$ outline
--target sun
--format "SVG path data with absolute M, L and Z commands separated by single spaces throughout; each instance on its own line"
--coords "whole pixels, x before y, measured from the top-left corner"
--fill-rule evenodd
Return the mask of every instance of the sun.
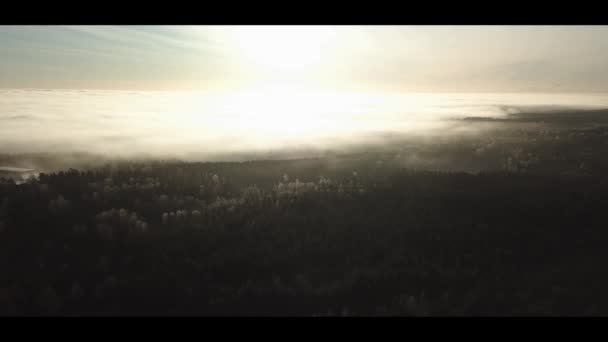
M 241 26 L 234 28 L 232 36 L 238 55 L 243 61 L 259 71 L 286 73 L 309 72 L 331 56 L 331 41 L 334 31 L 332 27 L 324 26 Z
M 255 135 L 257 143 L 263 144 L 267 142 L 269 146 L 273 143 L 284 144 L 302 139 L 312 142 L 323 136 L 330 136 L 350 127 L 350 121 L 343 114 L 353 112 L 352 100 L 341 95 L 326 82 L 326 69 L 332 67 L 339 58 L 338 44 L 343 35 L 338 36 L 338 30 L 331 26 L 233 26 L 226 30 L 231 48 L 232 57 L 239 61 L 237 68 L 245 68 L 246 76 L 238 86 L 226 92 L 224 100 L 218 102 L 216 112 L 231 120 L 232 129 L 248 135 Z

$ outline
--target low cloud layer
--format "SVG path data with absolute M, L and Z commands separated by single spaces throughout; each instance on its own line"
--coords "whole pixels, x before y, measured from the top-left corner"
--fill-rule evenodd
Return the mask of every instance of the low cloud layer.
M 327 149 L 382 140 L 386 135 L 446 135 L 454 124 L 453 118 L 476 117 L 500 117 L 510 113 L 534 110 L 549 110 L 557 108 L 608 108 L 608 98 L 599 95 L 487 94 L 393 94 L 373 95 L 349 94 L 293 96 L 282 102 L 273 93 L 233 94 L 214 94 L 179 92 L 81 91 L 57 90 L 1 90 L 0 95 L 0 153 L 47 152 L 87 152 L 118 156 L 139 156 L 170 157 L 198 156 L 202 159 L 218 158 L 223 155 L 254 152 L 267 153 L 292 150 Z

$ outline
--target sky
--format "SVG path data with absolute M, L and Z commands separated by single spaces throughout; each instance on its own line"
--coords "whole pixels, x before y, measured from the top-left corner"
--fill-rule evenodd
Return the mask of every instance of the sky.
M 197 89 L 221 90 L 256 86 L 261 83 L 306 85 L 315 88 L 354 88 L 374 91 L 387 89 L 440 92 L 608 92 L 608 26 L 0 26 L 0 88 L 36 88 L 164 90 Z

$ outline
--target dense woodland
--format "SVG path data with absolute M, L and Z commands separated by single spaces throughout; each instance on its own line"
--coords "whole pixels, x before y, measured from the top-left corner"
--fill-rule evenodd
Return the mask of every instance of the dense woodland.
M 328 154 L 314 159 L 212 163 L 165 161 L 124 161 L 92 166 L 52 170 L 18 185 L 13 179 L 0 178 L 0 312 L 5 315 L 305 315 L 608 315 L 608 248 L 608 187 L 604 154 L 608 149 L 608 130 L 601 127 L 562 128 L 514 125 L 480 135 L 422 142 L 406 141 L 379 149 L 347 154 Z M 29 168 L 34 157 L 3 155 L 0 161 Z

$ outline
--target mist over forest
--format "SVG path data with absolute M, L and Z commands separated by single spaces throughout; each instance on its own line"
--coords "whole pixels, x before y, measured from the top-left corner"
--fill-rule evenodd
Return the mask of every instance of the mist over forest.
M 480 143 L 491 138 L 495 131 L 523 131 L 582 129 L 606 123 L 604 108 L 608 108 L 608 100 L 601 94 L 454 94 L 402 93 L 378 95 L 350 94 L 323 96 L 306 93 L 300 96 L 289 93 L 288 101 L 276 107 L 267 104 L 283 94 L 258 92 L 223 97 L 197 92 L 153 92 L 33 89 L 25 90 L 2 90 L 0 95 L 1 121 L 0 152 L 5 160 L 1 166 L 18 166 L 46 171 L 64 168 L 97 166 L 122 160 L 236 161 L 275 159 L 321 158 L 329 154 L 342 154 L 408 150 L 476 140 Z M 304 115 L 297 115 L 297 107 L 310 100 L 320 102 L 314 105 L 307 104 Z M 342 102 L 332 110 L 326 108 L 331 101 Z M 411 164 L 415 168 L 415 160 L 405 157 Z M 232 104 L 240 100 L 246 104 Z
M 267 26 L 263 25 L 189 26 L 14 26 L 0 25 L 0 316 L 601 316 L 608 315 L 608 158 L 608 26 Z
M 446 119 L 455 130 L 420 134 L 384 135 L 377 142 L 315 150 L 233 154 L 213 161 L 140 155 L 119 158 L 91 153 L 7 153 L 0 155 L 0 165 L 37 170 L 26 175 L 5 173 L 0 182 L 0 268 L 5 276 L 0 283 L 0 311 L 6 315 L 294 315 L 298 316 L 541 315 L 605 315 L 608 311 L 604 257 L 606 211 L 601 209 L 608 204 L 608 163 L 603 156 L 608 148 L 606 110 L 559 109 L 508 113 L 499 117 L 476 116 Z

